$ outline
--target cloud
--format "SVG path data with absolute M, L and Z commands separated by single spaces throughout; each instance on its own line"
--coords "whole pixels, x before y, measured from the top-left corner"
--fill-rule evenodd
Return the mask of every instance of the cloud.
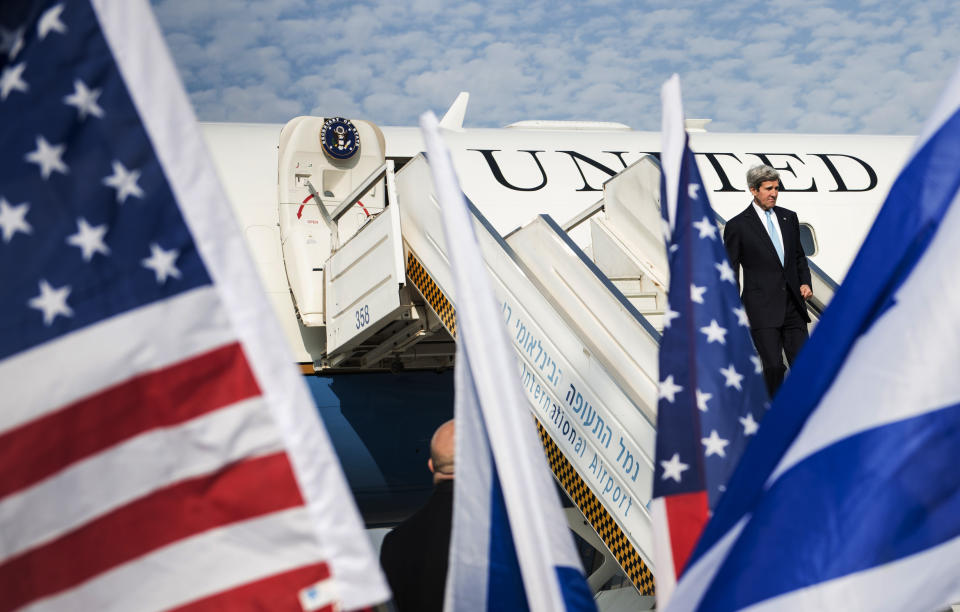
M 533 0 L 519 4 L 502 0 L 485 2 L 361 0 L 350 3 L 303 0 L 153 0 L 157 16 L 201 120 L 283 121 L 300 114 L 357 116 L 386 125 L 413 125 L 423 109 L 443 112 L 461 90 L 472 92 L 467 126 L 499 126 L 526 119 L 619 121 L 640 129 L 659 130 L 659 88 L 674 71 L 682 76 L 687 116 L 713 118 L 712 131 L 916 133 L 960 58 L 960 17 L 947 0 L 910 4 L 844 0 L 786 0 L 776 3 L 742 0 L 710 5 L 684 0 L 595 0 L 580 3 Z

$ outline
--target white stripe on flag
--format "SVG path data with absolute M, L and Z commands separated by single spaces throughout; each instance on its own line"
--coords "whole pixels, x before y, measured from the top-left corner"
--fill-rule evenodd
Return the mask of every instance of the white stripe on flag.
M 683 112 L 680 81 L 678 74 L 673 74 L 661 87 L 662 108 L 661 137 L 661 154 L 662 174 L 661 178 L 666 195 L 665 201 L 660 204 L 666 208 L 668 233 L 672 235 L 676 220 L 678 192 L 686 135 L 683 125 Z M 669 518 L 664 497 L 652 499 L 651 506 L 651 526 L 653 546 L 653 570 L 656 582 L 656 598 L 658 607 L 666 607 L 672 596 L 677 584 L 677 579 L 670 528 Z
M 4 409 L 0 411 L 0 433 L 60 409 L 79 399 L 129 379 L 135 375 L 159 369 L 235 341 L 236 335 L 230 328 L 215 290 L 210 287 L 202 287 L 166 300 L 113 317 L 6 359 L 0 366 L 0 379 L 8 381 L 34 381 L 28 384 L 7 384 L 4 389 Z M 37 380 L 36 372 L 50 372 L 51 381 Z M 140 341 L 145 333 L 151 333 L 150 344 Z
M 313 563 L 320 557 L 307 511 L 299 507 L 208 531 L 193 537 L 184 539 L 97 576 L 75 588 L 36 602 L 22 612 L 72 612 L 78 610 L 96 610 L 100 612 L 115 612 L 165 610 L 265 577 Z
M 200 134 L 190 105 L 147 1 L 112 2 L 108 0 L 92 0 L 102 27 L 148 134 L 203 259 L 236 328 L 251 367 L 276 420 L 322 548 L 322 557 L 328 561 L 345 609 L 355 609 L 387 601 L 391 594 L 368 539 L 363 535 L 363 525 L 329 439 L 289 348 L 282 341 L 283 333 L 265 294 L 245 245 Z
M 662 607 L 670 600 L 676 587 L 677 579 L 674 570 L 674 561 L 669 533 L 669 526 L 665 498 L 657 497 L 649 503 L 652 526 L 652 538 L 656 565 L 654 569 L 656 581 L 656 598 Z
M 262 399 L 258 397 L 213 412 L 176 427 L 153 430 L 75 464 L 27 489 L 0 500 L 0 524 L 19 526 L 14 530 L 9 530 L 0 541 L 0 561 L 27 549 L 47 542 L 99 516 L 164 486 L 192 477 L 211 473 L 240 459 L 264 455 L 281 449 L 277 432 Z M 64 491 L 72 491 L 69 504 L 63 504 Z
M 930 139 L 958 109 L 957 103 L 960 98 L 960 75 L 955 71 L 940 96 L 936 106 L 926 121 L 920 134 L 916 141 L 908 159 L 913 158 L 916 152 L 924 146 Z
M 681 99 L 681 93 L 679 77 L 675 72 L 662 87 L 661 98 L 673 100 L 670 104 L 664 103 L 662 115 L 662 145 L 661 160 L 663 176 L 667 193 L 667 200 L 664 204 L 667 208 L 671 231 L 675 223 L 680 170 L 686 136 Z

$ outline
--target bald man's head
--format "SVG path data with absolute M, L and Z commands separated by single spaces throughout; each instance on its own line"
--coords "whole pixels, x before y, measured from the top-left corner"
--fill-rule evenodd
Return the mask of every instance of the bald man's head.
M 450 419 L 437 429 L 432 438 L 430 447 L 431 457 L 428 461 L 428 467 L 434 475 L 434 482 L 453 479 L 454 475 L 454 420 Z

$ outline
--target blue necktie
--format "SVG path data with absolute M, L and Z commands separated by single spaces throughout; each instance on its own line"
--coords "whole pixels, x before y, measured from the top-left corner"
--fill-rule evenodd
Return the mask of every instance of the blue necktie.
M 782 266 L 784 265 L 784 257 L 783 248 L 778 234 L 773 224 L 772 214 L 770 210 L 765 211 L 766 216 L 768 233 L 769 233 L 774 246 Z

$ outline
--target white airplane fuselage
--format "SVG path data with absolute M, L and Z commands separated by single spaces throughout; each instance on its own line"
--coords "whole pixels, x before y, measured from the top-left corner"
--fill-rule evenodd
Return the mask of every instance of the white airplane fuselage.
M 731 134 L 692 131 L 690 139 L 713 209 L 727 220 L 747 206 L 751 199 L 745 184 L 746 169 L 764 162 L 780 170 L 782 187 L 778 204 L 797 212 L 800 222 L 809 225 L 817 247 L 810 259 L 838 283 L 842 280 L 908 153 L 914 137 L 859 135 Z M 660 134 L 622 129 L 558 129 L 551 123 L 542 128 L 465 129 L 444 131 L 464 193 L 501 233 L 507 233 L 544 213 L 563 223 L 602 198 L 603 182 L 642 156 L 660 151 Z M 202 129 L 242 225 L 251 207 L 260 211 L 277 205 L 277 143 L 282 125 L 252 124 L 203 124 Z M 424 150 L 418 128 L 383 127 L 387 158 L 402 162 Z

